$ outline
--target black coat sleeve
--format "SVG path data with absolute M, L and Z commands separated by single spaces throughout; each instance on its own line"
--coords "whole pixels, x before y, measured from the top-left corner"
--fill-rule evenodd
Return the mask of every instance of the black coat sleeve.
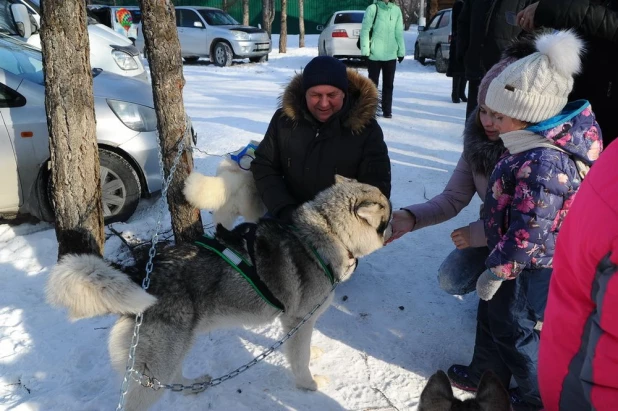
M 372 120 L 370 127 L 370 131 L 363 149 L 363 158 L 359 166 L 357 181 L 375 186 L 388 198 L 390 198 L 391 186 L 391 177 L 390 160 L 387 147 L 384 141 L 382 130 L 376 121 Z
M 535 15 L 535 26 L 542 27 L 548 27 L 556 29 L 563 29 L 574 28 L 581 34 L 611 41 L 615 44 L 618 44 L 618 7 L 611 9 L 606 6 L 607 2 L 602 2 L 586 0 L 540 0 Z M 613 52 L 608 49 L 608 53 Z
M 297 206 L 296 201 L 288 191 L 284 180 L 283 167 L 280 154 L 278 122 L 282 114 L 279 109 L 272 118 L 264 138 L 255 151 L 255 158 L 251 165 L 251 171 L 253 175 L 257 189 L 261 197 L 269 212 L 279 218 L 279 213 L 287 206 Z
M 463 60 L 466 52 L 468 50 L 470 39 L 470 30 L 471 8 L 470 0 L 465 0 L 457 18 L 457 26 L 456 47 L 457 53 L 456 58 L 459 60 Z

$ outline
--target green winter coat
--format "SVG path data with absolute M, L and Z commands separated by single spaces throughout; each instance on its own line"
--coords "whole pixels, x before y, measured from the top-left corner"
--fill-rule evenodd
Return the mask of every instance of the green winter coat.
M 385 61 L 394 60 L 405 55 L 405 48 L 403 36 L 403 20 L 400 8 L 391 1 L 387 4 L 382 1 L 377 1 L 375 4 L 371 5 L 366 9 L 362 24 L 360 37 L 361 41 L 361 52 L 362 56 L 368 56 L 370 60 L 377 61 Z M 369 33 L 373 23 L 373 31 L 369 41 Z M 374 19 L 377 8 L 377 16 L 374 23 Z

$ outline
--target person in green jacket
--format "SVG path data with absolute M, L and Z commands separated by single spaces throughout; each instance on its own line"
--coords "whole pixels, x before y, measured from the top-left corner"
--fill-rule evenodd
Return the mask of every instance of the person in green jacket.
M 397 59 L 401 64 L 405 55 L 405 48 L 403 36 L 403 20 L 400 8 L 389 0 L 380 0 L 367 8 L 364 15 L 360 37 L 361 55 L 369 58 L 368 63 L 369 78 L 378 86 L 380 73 L 382 70 L 382 81 L 383 79 L 381 105 L 383 116 L 387 118 L 392 118 L 392 107 L 393 85 Z

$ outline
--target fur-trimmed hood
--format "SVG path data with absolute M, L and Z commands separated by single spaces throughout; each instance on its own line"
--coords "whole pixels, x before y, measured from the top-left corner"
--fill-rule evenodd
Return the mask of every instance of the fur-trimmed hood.
M 376 112 L 378 104 L 378 90 L 372 81 L 352 69 L 347 68 L 348 85 L 348 89 L 346 93 L 346 100 L 341 111 L 333 116 L 339 118 L 343 127 L 350 128 L 353 134 L 359 134 L 368 125 L 370 121 L 376 117 Z M 302 80 L 302 72 L 294 76 L 282 94 L 279 98 L 279 106 L 282 110 L 285 116 L 289 118 L 296 123 L 304 119 L 315 123 L 316 121 L 307 109 L 304 90 Z
M 463 156 L 468 163 L 473 173 L 489 177 L 499 159 L 506 150 L 501 139 L 494 141 L 488 139 L 483 128 L 478 121 L 478 106 L 467 119 L 463 135 L 464 141 Z

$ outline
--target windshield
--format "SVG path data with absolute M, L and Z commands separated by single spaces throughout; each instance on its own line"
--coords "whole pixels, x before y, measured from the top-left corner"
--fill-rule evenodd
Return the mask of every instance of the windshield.
M 10 7 L 11 3 L 7 2 L 3 2 L 3 4 L 0 4 L 0 33 L 9 34 L 17 34 L 17 30 L 13 23 L 12 14 Z
M 198 10 L 199 14 L 206 20 L 207 24 L 212 26 L 227 25 L 239 25 L 240 23 L 236 21 L 233 17 L 226 13 L 220 10 L 207 10 L 201 9 L 203 10 Z
M 10 39 L 5 36 L 0 38 L 0 68 L 15 75 L 44 86 L 42 57 L 39 50 L 31 47 L 21 41 Z

